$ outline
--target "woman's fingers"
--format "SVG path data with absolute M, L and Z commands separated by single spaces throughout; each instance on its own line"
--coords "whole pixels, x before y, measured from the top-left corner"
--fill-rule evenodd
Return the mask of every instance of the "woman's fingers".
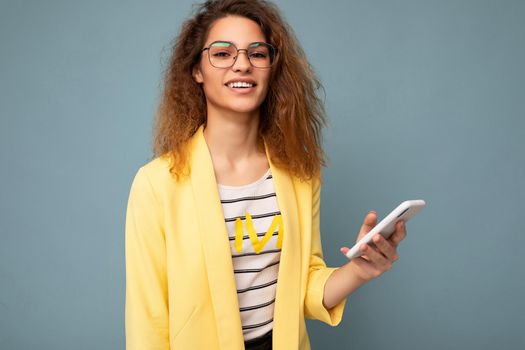
M 382 235 L 378 234 L 377 234 L 373 237 L 373 241 L 377 248 L 389 261 L 394 262 L 399 259 L 398 258 L 397 252 L 396 250 L 392 243 L 385 239 Z
M 351 261 L 360 275 L 366 280 L 376 278 L 386 272 L 391 270 L 394 262 L 398 260 L 397 247 L 400 242 L 406 237 L 405 223 L 401 221 L 396 224 L 396 230 L 389 239 L 385 239 L 381 234 L 376 234 L 368 244 L 362 244 L 359 251 L 363 254 L 361 257 L 355 258 Z M 358 239 L 359 240 L 375 226 L 377 218 L 375 212 L 369 212 L 365 218 Z M 342 247 L 340 250 L 342 254 L 346 255 L 349 251 L 349 247 Z
M 365 217 L 359 233 L 358 236 L 357 241 L 359 240 L 375 226 L 377 222 L 377 215 L 375 211 L 370 211 Z
M 342 254 L 346 256 L 347 252 L 351 249 L 350 248 L 346 247 L 341 247 L 340 250 Z M 361 258 L 367 261 L 371 261 L 370 260 L 367 256 L 363 255 L 362 257 L 361 255 Z M 356 260 L 356 258 L 352 259 L 355 260 Z
M 395 246 L 393 247 L 397 247 L 402 240 L 406 237 L 406 229 L 405 225 L 403 221 L 399 221 L 396 225 L 396 230 L 393 235 L 389 238 L 389 241 Z
M 366 244 L 365 244 L 360 247 L 361 251 L 366 254 L 366 256 L 370 258 L 370 262 L 378 267 L 382 270 L 379 274 L 383 272 L 383 271 L 387 271 L 391 269 L 392 265 L 392 262 L 385 257 L 384 255 L 372 248 Z M 378 276 L 373 276 L 376 277 Z

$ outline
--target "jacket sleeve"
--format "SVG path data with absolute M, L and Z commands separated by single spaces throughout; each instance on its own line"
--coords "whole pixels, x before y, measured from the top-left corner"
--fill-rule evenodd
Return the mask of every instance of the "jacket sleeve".
M 126 350 L 161 350 L 169 349 L 169 337 L 168 298 L 165 239 L 162 221 L 162 208 L 155 195 L 154 191 L 146 173 L 146 169 L 143 167 L 138 170 L 132 183 L 128 201 L 125 226 L 126 297 L 125 304 L 125 326 Z
M 323 259 L 323 255 L 320 234 L 320 181 L 318 178 L 313 181 L 312 196 L 312 226 L 311 249 L 307 287 L 305 299 L 305 317 L 312 319 L 316 319 L 326 323 L 332 326 L 337 326 L 341 321 L 346 301 L 346 298 L 337 305 L 328 310 L 323 306 L 324 286 L 329 277 L 336 269 L 327 267 Z

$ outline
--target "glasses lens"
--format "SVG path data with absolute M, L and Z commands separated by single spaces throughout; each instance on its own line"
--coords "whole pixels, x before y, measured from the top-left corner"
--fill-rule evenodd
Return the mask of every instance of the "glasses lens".
M 210 44 L 208 50 L 210 63 L 215 67 L 220 68 L 230 68 L 235 62 L 238 51 L 234 44 L 227 42 L 217 41 Z M 245 51 L 252 65 L 259 68 L 269 68 L 273 63 L 275 55 L 275 49 L 269 44 L 262 42 L 253 42 Z
M 249 45 L 248 51 L 248 56 L 252 65 L 255 67 L 263 68 L 267 68 L 271 66 L 273 62 L 275 53 L 274 52 L 274 48 L 268 44 L 260 42 L 256 42 Z
M 236 48 L 230 43 L 226 42 L 215 42 L 210 45 L 209 49 L 209 53 L 210 63 L 214 66 L 220 68 L 226 68 L 232 66 L 237 52 Z

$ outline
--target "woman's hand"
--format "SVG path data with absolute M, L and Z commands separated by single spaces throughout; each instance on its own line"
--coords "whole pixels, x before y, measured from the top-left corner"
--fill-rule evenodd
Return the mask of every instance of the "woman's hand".
M 360 248 L 365 255 L 353 259 L 332 273 L 325 284 L 323 303 L 326 309 L 330 309 L 341 302 L 345 298 L 361 286 L 371 280 L 378 277 L 391 269 L 394 262 L 398 259 L 397 248 L 398 244 L 405 238 L 406 234 L 405 227 L 403 222 L 398 222 L 394 233 L 387 240 L 379 234 L 373 237 L 373 243 L 362 245 Z M 359 234 L 357 240 L 358 241 L 372 229 L 376 225 L 377 215 L 375 212 L 369 212 L 365 218 Z M 341 251 L 344 255 L 350 249 L 344 246 Z
M 397 223 L 395 232 L 386 240 L 381 234 L 376 234 L 373 238 L 372 243 L 362 245 L 360 249 L 365 255 L 355 258 L 348 262 L 346 267 L 352 270 L 356 276 L 364 282 L 367 282 L 382 275 L 385 272 L 391 270 L 394 262 L 398 260 L 397 246 L 406 236 L 405 223 L 401 221 Z M 374 211 L 370 211 L 365 217 L 356 242 L 364 236 L 376 225 L 377 215 Z M 346 254 L 349 249 L 347 246 L 340 249 L 343 254 Z

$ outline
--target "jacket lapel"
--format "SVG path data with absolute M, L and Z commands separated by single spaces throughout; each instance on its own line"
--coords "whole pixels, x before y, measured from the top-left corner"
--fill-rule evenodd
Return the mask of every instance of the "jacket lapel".
M 219 341 L 220 349 L 243 349 L 243 338 L 230 248 L 227 230 L 219 197 L 212 160 L 203 133 L 202 124 L 192 139 L 191 154 L 191 180 L 196 208 L 198 213 L 198 222 L 206 265 L 210 291 Z
M 298 349 L 299 325 L 298 319 L 300 316 L 300 288 L 301 266 L 299 218 L 296 201 L 296 197 L 292 179 L 288 172 L 276 166 L 267 155 L 273 177 L 275 190 L 279 207 L 283 220 L 284 228 L 281 255 L 279 267 L 275 306 L 274 310 L 273 337 L 273 346 L 275 350 L 288 349 Z M 266 154 L 269 155 L 268 149 L 265 143 L 266 150 Z
M 228 234 L 220 201 L 212 160 L 203 133 L 204 126 L 201 125 L 191 140 L 191 182 L 198 215 L 198 222 L 208 277 L 218 336 L 221 349 L 244 349 L 243 338 Z M 288 172 L 277 167 L 270 159 L 268 149 L 265 143 L 266 152 L 273 178 L 278 204 L 282 215 L 284 228 L 274 313 L 273 345 L 275 349 L 298 349 L 299 325 L 297 319 L 300 314 L 300 289 L 301 267 L 299 219 L 293 182 Z

